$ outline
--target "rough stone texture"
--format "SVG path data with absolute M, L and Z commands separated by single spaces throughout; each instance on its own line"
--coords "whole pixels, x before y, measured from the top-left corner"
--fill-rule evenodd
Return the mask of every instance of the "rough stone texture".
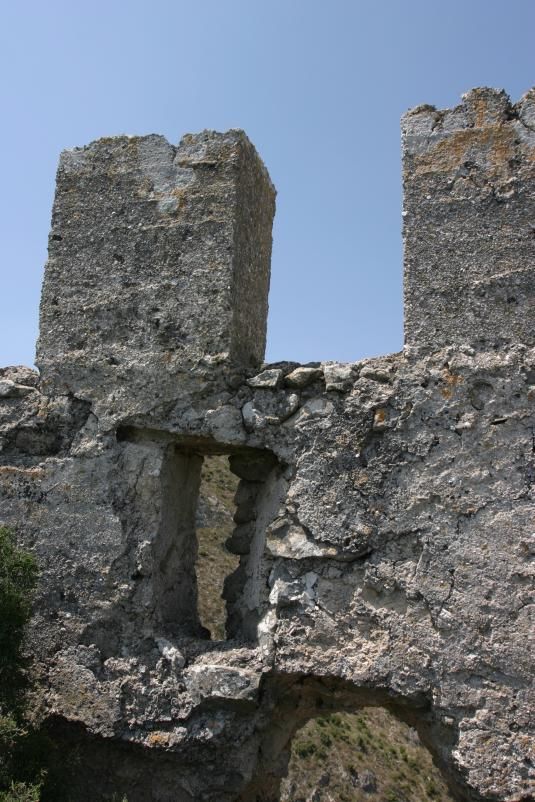
M 430 106 L 421 106 L 407 113 L 403 119 L 404 161 L 405 325 L 406 343 L 420 351 L 432 352 L 445 345 L 453 344 L 492 348 L 516 342 L 535 345 L 533 314 L 535 303 L 535 275 L 533 269 L 535 238 L 535 92 L 531 90 L 516 105 L 512 106 L 505 92 L 491 89 L 474 89 L 466 94 L 461 105 L 451 110 L 439 111 Z
M 176 148 L 160 136 L 103 138 L 83 148 L 64 151 L 60 160 L 42 299 L 37 361 L 47 393 L 74 394 L 102 404 L 109 414 L 123 415 L 140 391 L 151 392 L 154 404 L 176 400 L 176 386 L 185 374 L 203 385 L 207 368 L 224 365 L 228 371 L 259 366 L 264 355 L 272 223 L 275 192 L 264 166 L 243 131 L 230 131 L 224 134 L 209 132 L 185 136 Z
M 159 138 L 105 140 L 63 157 L 41 316 L 40 358 L 43 379 L 23 368 L 4 369 L 0 378 L 7 390 L 0 400 L 0 521 L 13 526 L 41 564 L 41 586 L 29 639 L 41 685 L 41 713 L 51 734 L 79 757 L 66 765 L 73 801 L 86 802 L 126 793 L 130 802 L 276 800 L 293 732 L 316 713 L 382 704 L 419 729 L 458 800 L 531 800 L 534 787 L 530 732 L 533 709 L 531 636 L 533 528 L 535 360 L 527 284 L 535 240 L 522 239 L 535 187 L 528 169 L 533 93 L 510 112 L 506 98 L 489 90 L 474 90 L 459 112 L 416 111 L 408 119 L 406 186 L 408 348 L 406 352 L 350 365 L 327 363 L 304 372 L 295 362 L 245 369 L 249 357 L 258 363 L 268 282 L 265 273 L 273 195 L 266 174 L 241 133 L 185 137 L 176 163 L 173 149 Z M 242 479 L 237 495 L 236 530 L 228 545 L 240 555 L 240 567 L 225 582 L 228 640 L 211 642 L 197 620 L 195 510 L 203 454 L 230 453 L 231 470 Z M 493 120 L 492 136 L 499 144 L 523 118 L 518 149 L 493 149 L 496 173 L 519 176 L 513 201 L 482 200 L 487 188 L 462 177 L 461 185 L 474 202 L 453 202 L 455 226 L 467 246 L 448 251 L 441 169 L 453 174 L 467 162 L 466 149 L 414 144 L 416 122 L 436 118 L 447 131 L 463 127 L 468 106 L 478 110 L 477 125 Z M 501 320 L 498 273 L 518 270 L 523 282 L 512 316 Z M 484 263 L 492 266 L 483 322 L 473 317 L 475 291 Z M 426 284 L 429 250 L 419 248 L 426 234 L 435 239 L 441 282 Z M 480 166 L 488 158 L 487 140 L 470 130 L 470 160 Z M 168 223 L 178 206 L 192 233 L 182 260 L 185 223 Z M 431 295 L 452 297 L 430 323 Z M 235 277 L 255 274 L 258 283 L 229 292 Z M 162 323 L 151 328 L 148 313 L 156 299 Z M 112 242 L 116 217 L 120 217 L 122 251 Z M 146 190 L 141 167 L 145 145 L 149 152 Z M 159 357 L 169 349 L 173 367 L 168 372 Z M 159 158 L 169 167 L 158 190 Z M 417 185 L 437 197 L 417 201 Z M 234 180 L 242 149 L 247 168 Z M 170 188 L 181 186 L 176 208 Z

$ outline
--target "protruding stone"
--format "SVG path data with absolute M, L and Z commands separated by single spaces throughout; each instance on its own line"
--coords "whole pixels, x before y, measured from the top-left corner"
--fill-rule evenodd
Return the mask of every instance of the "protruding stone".
M 246 403 L 242 410 L 245 428 L 250 432 L 271 425 L 276 425 L 282 423 L 288 419 L 299 409 L 300 403 L 299 396 L 295 393 L 283 393 L 275 394 L 264 391 L 258 391 L 255 395 L 252 401 Z
M 173 671 L 179 671 L 185 666 L 185 659 L 183 654 L 179 651 L 177 647 L 172 644 L 166 639 L 161 637 L 157 639 L 157 644 L 163 658 L 169 662 Z
M 287 386 L 298 388 L 302 388 L 323 377 L 323 372 L 321 368 L 315 368 L 303 366 L 295 369 L 285 377 L 284 381 Z
M 367 366 L 362 367 L 359 374 L 359 379 L 366 379 L 386 384 L 392 381 L 392 374 L 390 371 L 377 367 L 365 365 Z
M 302 526 L 288 524 L 282 528 L 270 528 L 265 546 L 273 557 L 301 560 L 320 557 L 327 558 L 337 556 L 337 549 L 329 544 L 322 544 L 309 538 Z
M 279 369 L 269 369 L 263 371 L 259 374 L 247 380 L 247 384 L 251 387 L 257 389 L 273 389 L 277 388 L 281 381 L 283 375 L 283 371 Z
M 185 678 L 188 689 L 197 704 L 206 699 L 252 700 L 257 696 L 260 675 L 246 670 L 217 665 L 207 665 L 202 663 L 187 669 Z
M 519 119 L 522 124 L 531 131 L 535 131 L 535 88 L 533 88 L 527 92 L 517 105 Z
M 0 368 L 0 379 L 8 379 L 19 385 L 30 387 L 37 388 L 40 380 L 39 373 L 25 366 L 18 365 L 4 368 Z
M 33 387 L 17 384 L 10 379 L 0 378 L 0 398 L 20 398 L 34 391 Z
M 355 369 L 353 365 L 340 363 L 324 363 L 322 366 L 325 379 L 325 386 L 327 391 L 332 390 L 340 392 L 347 392 L 351 387 L 355 378 Z
M 229 405 L 225 405 L 213 410 L 209 410 L 206 414 L 206 422 L 211 433 L 218 442 L 231 444 L 242 443 L 245 439 L 245 435 L 242 424 L 242 417 L 240 411 L 235 407 Z

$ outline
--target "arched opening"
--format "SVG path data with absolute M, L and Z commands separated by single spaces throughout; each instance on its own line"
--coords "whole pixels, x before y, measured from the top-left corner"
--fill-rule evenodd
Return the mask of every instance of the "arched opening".
M 467 802 L 474 799 L 453 767 L 451 756 L 455 743 L 454 732 L 436 719 L 427 698 L 423 694 L 411 698 L 399 697 L 382 687 L 363 687 L 332 677 L 274 675 L 266 683 L 264 692 L 271 705 L 270 723 L 264 731 L 253 776 L 239 798 L 240 802 Z
M 291 743 L 287 777 L 282 779 L 279 802 L 380 802 L 454 802 L 452 797 L 430 753 L 421 742 L 416 730 L 398 719 L 384 708 L 368 707 L 355 713 L 335 712 L 322 715 L 310 720 L 297 731 Z

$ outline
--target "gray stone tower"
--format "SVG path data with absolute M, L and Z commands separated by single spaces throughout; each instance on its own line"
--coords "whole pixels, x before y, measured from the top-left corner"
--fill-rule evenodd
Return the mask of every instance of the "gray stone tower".
M 45 387 L 55 394 L 69 392 L 92 400 L 146 392 L 159 399 L 172 399 L 180 376 L 202 374 L 205 367 L 224 365 L 227 372 L 256 369 L 264 359 L 272 227 L 275 192 L 266 170 L 243 131 L 231 131 L 223 135 L 213 132 L 185 136 L 176 148 L 160 136 L 104 138 L 84 148 L 63 152 L 60 161 L 42 299 L 37 361 Z
M 535 129 L 535 96 L 530 92 L 514 107 L 503 90 L 477 89 L 466 94 L 461 105 L 451 110 L 439 111 L 429 106 L 420 106 L 406 114 L 402 122 L 404 149 L 405 321 L 406 343 L 419 352 L 431 352 L 443 345 L 472 345 L 478 348 L 498 348 L 511 343 L 535 344 L 534 306 L 535 290 L 533 255 L 535 236 L 535 186 L 533 180 L 533 136 Z

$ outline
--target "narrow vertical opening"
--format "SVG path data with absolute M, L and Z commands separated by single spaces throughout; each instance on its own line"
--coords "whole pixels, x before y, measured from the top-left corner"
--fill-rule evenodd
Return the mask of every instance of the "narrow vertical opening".
M 161 468 L 160 477 L 161 496 L 159 530 L 152 549 L 154 565 L 153 583 L 157 617 L 167 631 L 202 637 L 203 631 L 199 620 L 197 600 L 197 582 L 195 566 L 197 556 L 196 521 L 197 502 L 201 480 L 202 458 L 198 453 L 181 451 L 172 445 L 166 448 Z
M 217 444 L 196 441 L 190 445 L 184 441 L 165 444 L 160 469 L 160 492 L 158 533 L 152 542 L 154 615 L 168 634 L 201 638 L 255 640 L 261 605 L 266 602 L 267 582 L 261 571 L 266 529 L 277 512 L 279 497 L 275 491 L 280 474 L 276 458 L 270 452 L 253 449 L 234 449 L 225 455 Z
M 263 557 L 267 527 L 276 515 L 280 498 L 281 474 L 276 458 L 270 452 L 251 449 L 245 449 L 226 455 L 204 454 L 197 514 L 197 534 L 198 553 L 196 566 L 199 618 L 208 636 L 215 640 L 229 638 L 250 641 L 255 640 L 262 608 L 267 602 L 267 577 L 263 575 Z
M 124 477 L 123 491 L 116 501 L 128 544 L 122 561 L 130 572 L 130 608 L 123 598 L 102 630 L 119 631 L 120 625 L 135 638 L 156 631 L 167 637 L 255 641 L 258 626 L 269 604 L 268 567 L 263 559 L 267 527 L 276 517 L 286 487 L 285 468 L 269 450 L 227 446 L 202 438 L 184 438 L 155 430 L 121 427 L 117 432 L 118 442 L 122 444 L 121 464 Z

